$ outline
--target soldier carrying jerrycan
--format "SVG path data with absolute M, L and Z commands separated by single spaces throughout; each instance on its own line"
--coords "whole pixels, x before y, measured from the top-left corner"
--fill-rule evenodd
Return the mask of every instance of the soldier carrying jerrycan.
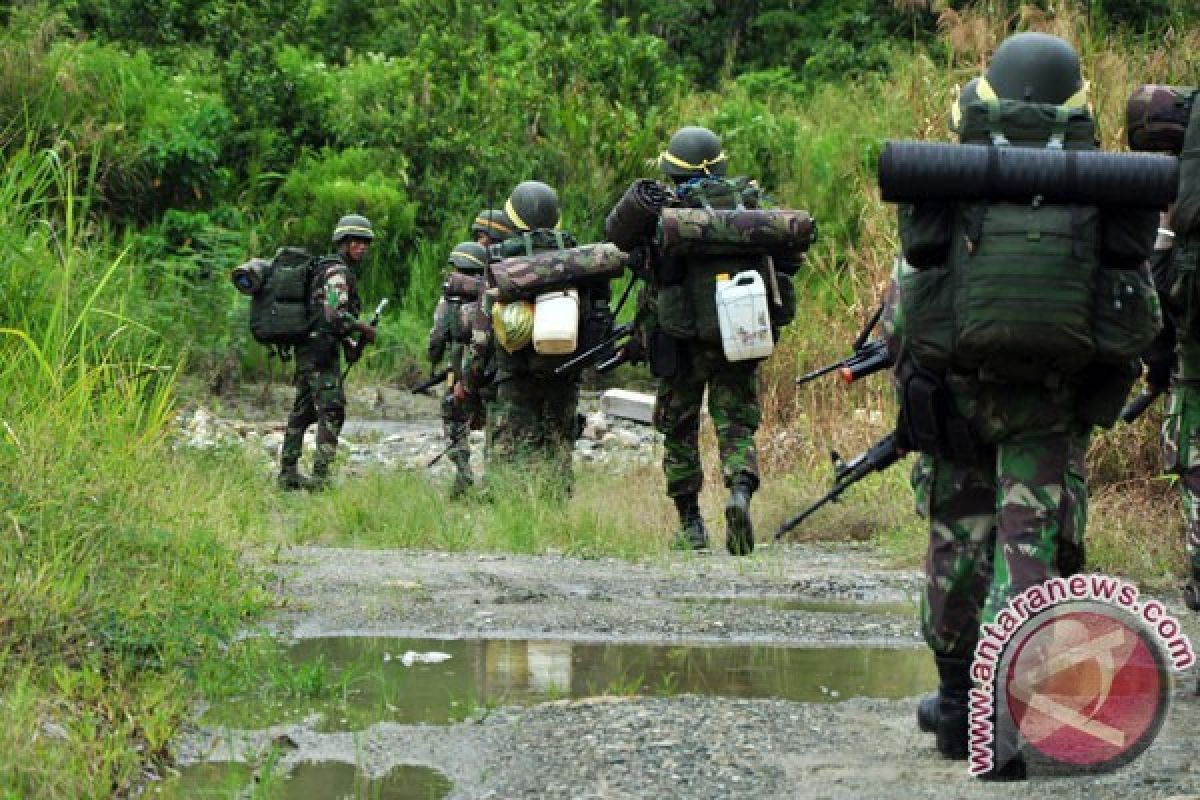
M 635 334 L 625 349 L 631 360 L 646 359 L 658 383 L 654 417 L 656 427 L 665 437 L 664 467 L 667 494 L 675 501 L 681 527 L 672 545 L 680 550 L 706 551 L 710 544 L 698 501 L 704 479 L 699 450 L 700 409 L 705 394 L 718 439 L 724 484 L 731 491 L 725 508 L 727 550 L 734 555 L 748 555 L 755 547 L 749 500 L 760 484 L 754 436 L 760 422 L 757 366 L 772 353 L 780 332 L 796 315 L 796 299 L 792 278 L 817 234 L 813 218 L 804 211 L 764 208 L 759 184 L 746 177 L 726 178 L 727 157 L 716 134 L 704 127 L 679 128 L 656 163 L 671 182 L 634 181 L 606 218 L 606 237 L 631 255 L 630 266 L 645 283 L 639 299 Z

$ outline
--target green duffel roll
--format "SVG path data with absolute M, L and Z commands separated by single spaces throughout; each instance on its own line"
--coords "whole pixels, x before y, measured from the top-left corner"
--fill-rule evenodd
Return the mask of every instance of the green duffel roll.
M 698 253 L 711 254 L 725 252 L 743 255 L 775 253 L 804 253 L 815 239 L 815 223 L 807 211 L 783 209 L 745 209 L 667 208 L 662 211 L 659 225 L 658 242 L 664 253 L 685 255 Z
M 612 243 L 601 243 L 560 250 L 545 251 L 526 256 L 508 258 L 491 266 L 491 272 L 500 300 L 531 299 L 542 292 L 577 286 L 584 283 L 613 280 L 621 275 L 629 257 Z

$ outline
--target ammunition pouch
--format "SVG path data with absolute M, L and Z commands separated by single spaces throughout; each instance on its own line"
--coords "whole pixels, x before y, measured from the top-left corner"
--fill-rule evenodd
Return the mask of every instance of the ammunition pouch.
M 650 331 L 647 356 L 651 373 L 657 378 L 664 379 L 669 379 L 685 375 L 689 370 L 686 343 L 672 336 L 660 329 L 655 328 Z
M 911 449 L 959 464 L 978 463 L 986 450 L 985 446 L 966 419 L 956 411 L 945 382 L 937 374 L 917 366 L 908 358 L 896 369 L 900 385 L 902 409 L 899 428 L 906 443 Z

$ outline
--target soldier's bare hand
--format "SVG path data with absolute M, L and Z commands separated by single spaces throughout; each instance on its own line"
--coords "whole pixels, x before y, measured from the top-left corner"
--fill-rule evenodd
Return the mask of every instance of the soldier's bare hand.
M 375 327 L 363 322 L 358 322 L 355 327 L 356 331 L 360 334 L 362 342 L 366 344 L 372 344 L 376 341 L 377 331 Z

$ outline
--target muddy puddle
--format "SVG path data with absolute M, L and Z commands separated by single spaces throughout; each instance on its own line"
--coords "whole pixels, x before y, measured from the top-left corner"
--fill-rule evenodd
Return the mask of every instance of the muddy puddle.
M 323 733 L 363 730 L 378 722 L 449 724 L 500 705 L 526 705 L 555 699 L 634 694 L 655 695 L 697 694 L 737 697 L 774 697 L 803 702 L 835 702 L 858 696 L 893 699 L 915 695 L 935 687 L 936 675 L 924 648 L 850 647 L 711 646 L 587 643 L 566 641 L 401 639 L 370 637 L 332 637 L 301 640 L 282 652 L 289 668 L 301 674 L 318 666 L 329 686 L 315 699 L 273 698 L 272 693 L 232 697 L 213 704 L 198 721 L 204 726 L 255 729 L 316 719 L 312 728 Z
M 397 767 L 378 779 L 365 776 L 355 765 L 337 762 L 301 763 L 285 774 L 273 771 L 268 764 L 255 771 L 245 764 L 216 762 L 193 765 L 183 768 L 178 776 L 151 790 L 148 795 L 165 800 L 214 800 L 221 798 L 268 800 L 437 800 L 448 795 L 452 787 L 451 782 L 436 770 L 412 766 Z

